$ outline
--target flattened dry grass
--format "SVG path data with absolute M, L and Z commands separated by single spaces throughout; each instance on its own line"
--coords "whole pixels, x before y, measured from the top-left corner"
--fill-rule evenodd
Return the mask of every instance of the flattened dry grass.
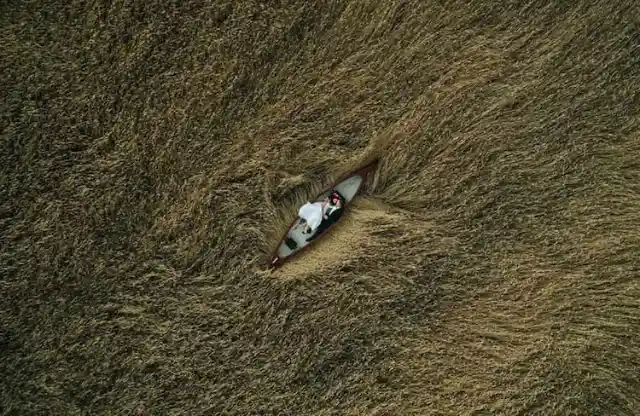
M 640 413 L 640 162 L 640 7 L 633 1 L 559 2 L 256 2 L 88 2 L 7 3 L 0 5 L 0 123 L 2 168 L 0 172 L 0 399 L 2 414 L 486 414 L 631 415 Z M 347 216 L 315 247 L 275 273 L 264 272 L 265 260 L 300 204 L 343 173 L 377 154 L 381 167 Z

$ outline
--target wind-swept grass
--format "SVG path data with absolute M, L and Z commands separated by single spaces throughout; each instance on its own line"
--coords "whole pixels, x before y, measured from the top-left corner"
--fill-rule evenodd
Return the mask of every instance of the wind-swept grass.
M 640 102 L 640 7 L 633 1 L 561 2 L 368 2 L 104 2 L 55 2 L 0 5 L 0 161 L 0 400 L 2 414 L 388 414 L 631 415 L 640 413 Z M 378 155 L 381 167 L 346 216 L 315 247 L 271 274 L 263 265 L 299 206 L 339 175 Z

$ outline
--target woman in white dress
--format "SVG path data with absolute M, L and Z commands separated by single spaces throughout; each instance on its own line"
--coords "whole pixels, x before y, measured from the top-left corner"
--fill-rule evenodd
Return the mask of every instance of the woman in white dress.
M 328 200 L 321 202 L 316 202 L 312 203 L 308 202 L 303 205 L 299 210 L 298 215 L 301 219 L 299 224 L 306 224 L 305 230 L 302 232 L 307 233 L 314 232 L 320 225 L 325 215 L 324 213 L 328 203 Z

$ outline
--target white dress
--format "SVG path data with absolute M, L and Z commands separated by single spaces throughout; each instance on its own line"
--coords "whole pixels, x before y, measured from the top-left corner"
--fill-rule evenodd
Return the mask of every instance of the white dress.
M 311 203 L 307 202 L 300 208 L 298 213 L 299 217 L 304 218 L 312 231 L 316 230 L 320 224 L 323 218 L 323 213 L 322 202 L 317 202 Z

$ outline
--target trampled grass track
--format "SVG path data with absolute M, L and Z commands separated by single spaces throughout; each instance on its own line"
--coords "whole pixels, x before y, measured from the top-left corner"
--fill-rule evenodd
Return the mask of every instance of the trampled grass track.
M 636 2 L 465 2 L 405 1 L 371 2 L 99 2 L 3 3 L 0 7 L 0 123 L 2 137 L 0 189 L 0 391 L 3 414 L 489 414 L 640 414 L 640 280 L 640 28 L 640 9 Z M 329 180 L 373 154 L 382 155 L 382 168 L 352 211 L 319 246 L 271 275 L 261 269 L 266 253 L 300 203 Z

